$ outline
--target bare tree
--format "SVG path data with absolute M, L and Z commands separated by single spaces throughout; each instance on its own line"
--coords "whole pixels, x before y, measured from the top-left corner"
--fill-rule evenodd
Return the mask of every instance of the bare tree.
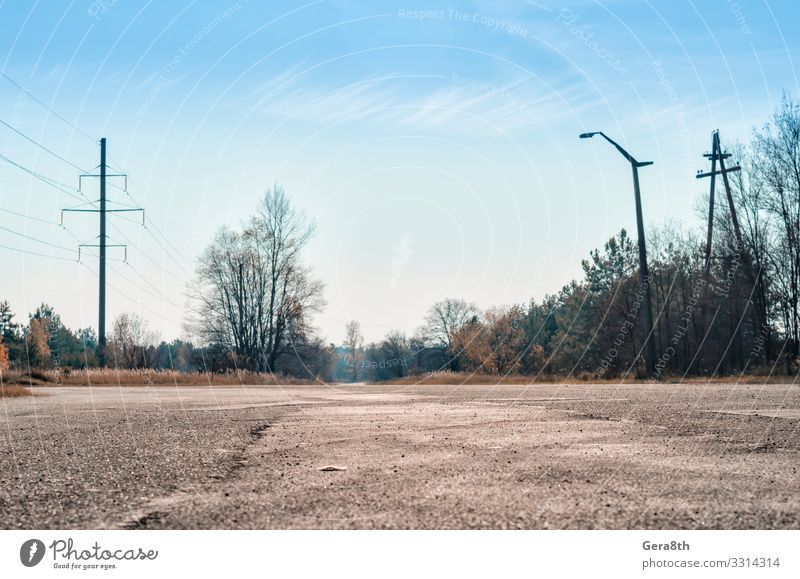
M 752 290 L 755 315 L 754 333 L 764 333 L 763 363 L 769 363 L 772 359 L 771 343 L 770 304 L 773 272 L 770 263 L 770 255 L 774 248 L 774 242 L 769 233 L 774 229 L 771 224 L 771 216 L 765 209 L 765 198 L 764 183 L 758 179 L 757 159 L 751 147 L 737 145 L 734 149 L 734 157 L 739 159 L 742 170 L 733 174 L 731 181 L 733 190 L 734 201 L 739 210 L 738 213 L 747 254 L 747 261 L 745 265 L 749 268 L 750 282 L 756 286 Z M 730 228 L 730 218 L 726 219 L 723 226 Z
M 108 350 L 113 353 L 117 367 L 132 369 L 148 368 L 155 362 L 155 346 L 159 340 L 158 333 L 150 329 L 145 319 L 137 313 L 121 313 L 114 321 Z
M 353 381 L 357 381 L 357 361 L 359 351 L 363 345 L 363 336 L 360 329 L 360 323 L 354 320 L 347 323 L 346 328 L 346 335 L 344 344 L 349 353 L 353 369 Z
M 784 96 L 782 103 L 769 123 L 756 133 L 754 142 L 756 178 L 764 188 L 764 208 L 772 217 L 772 225 L 776 242 L 769 256 L 773 266 L 775 293 L 782 318 L 779 323 L 784 327 L 792 359 L 796 359 L 800 353 L 800 251 L 800 105 L 790 100 L 789 96 Z
M 420 332 L 425 344 L 429 347 L 440 348 L 449 354 L 449 368 L 454 371 L 458 370 L 458 352 L 454 351 L 454 338 L 467 324 L 477 322 L 478 310 L 474 304 L 458 299 L 446 299 L 435 304 L 430 308 Z
M 408 360 L 411 356 L 411 351 L 409 346 L 409 342 L 405 334 L 397 330 L 393 330 L 386 335 L 381 345 L 383 359 L 391 364 L 391 368 L 395 369 L 397 373 L 397 377 L 403 377 L 405 373 L 405 369 L 408 365 Z
M 300 261 L 300 253 L 314 232 L 313 222 L 303 213 L 292 207 L 282 188 L 276 186 L 267 191 L 257 212 L 240 232 L 222 228 L 199 260 L 196 283 L 190 292 L 194 302 L 194 330 L 211 343 L 219 345 L 232 354 L 235 363 L 258 371 L 276 371 L 280 357 L 288 353 L 297 355 L 297 349 L 292 345 L 310 332 L 310 314 L 321 308 L 323 286 Z
M 425 338 L 431 346 L 438 346 L 450 349 L 452 344 L 453 336 L 466 324 L 474 319 L 477 315 L 478 311 L 475 305 L 459 299 L 446 299 L 433 305 L 426 316 L 422 330 Z

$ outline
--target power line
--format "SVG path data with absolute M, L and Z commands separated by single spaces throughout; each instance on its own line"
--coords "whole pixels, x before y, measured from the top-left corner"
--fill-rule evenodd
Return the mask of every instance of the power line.
M 172 255 L 155 236 L 146 225 L 145 229 L 151 236 L 156 243 L 164 252 L 179 268 L 186 275 L 191 278 L 192 274 L 189 273 Z
M 77 132 L 97 145 L 97 140 L 86 133 L 51 108 L 28 91 L 2 71 L 0 71 L 0 76 L 4 77 L 9 82 L 29 97 L 47 110 L 53 115 L 63 121 Z
M 177 321 L 167 317 L 133 300 L 124 292 L 123 292 L 113 285 L 109 283 L 106 284 L 117 293 L 138 307 L 170 323 L 179 324 Z M 96 277 L 99 275 L 96 273 L 84 263 L 80 262 L 89 272 Z
M 151 216 L 149 220 L 153 228 L 175 252 L 183 260 L 191 267 L 193 267 L 193 261 L 187 258 L 181 252 L 159 228 Z M 149 233 L 154 239 L 159 246 L 178 266 L 186 275 L 191 276 L 169 253 L 163 245 L 156 239 L 154 234 L 145 226 Z M 141 205 L 139 202 L 130 191 L 126 189 L 125 191 L 128 196 L 133 200 L 136 205 Z M 135 181 L 128 178 L 131 186 L 139 189 Z M 110 168 L 122 172 L 114 166 Z
M 73 253 L 76 251 L 70 248 L 51 243 L 10 229 L 0 225 L 0 229 L 21 237 L 34 241 L 59 249 Z M 4 245 L 0 245 L 0 247 L 18 252 L 67 261 L 74 262 L 79 260 L 73 259 L 39 253 L 8 246 Z M 80 239 L 71 231 L 65 227 L 61 227 L 75 239 L 80 242 Z M 110 261 L 120 262 L 125 263 L 123 259 L 109 258 Z M 89 257 L 98 257 L 98 255 L 91 252 L 85 252 Z M 45 222 L 57 225 L 55 222 Z
M 100 140 L 101 153 L 100 174 L 96 176 L 100 177 L 101 194 L 100 203 L 101 222 L 100 243 L 100 262 L 100 273 L 95 275 L 100 278 L 100 316 L 98 333 L 100 349 L 100 359 L 102 364 L 104 356 L 105 337 L 104 333 L 105 317 L 105 286 L 107 285 L 123 296 L 128 297 L 105 280 L 105 264 L 107 260 L 106 253 L 105 212 L 121 212 L 139 210 L 126 203 L 119 203 L 119 205 L 128 207 L 124 209 L 106 209 L 105 187 L 107 183 L 106 176 L 112 176 L 106 173 L 107 166 L 106 161 L 105 139 Z M 71 191 L 69 186 L 26 167 L 0 154 L 0 158 L 56 189 L 80 201 L 86 200 Z M 0 75 L 37 103 L 92 142 L 97 143 L 96 139 L 87 134 L 25 89 L 6 74 L 0 71 Z M 83 173 L 87 173 L 83 169 L 25 134 L 10 124 L 0 119 L 1 123 L 31 143 L 74 168 Z M 0 227 L 3 230 L 52 247 L 71 252 L 70 249 L 26 235 L 4 227 Z M 27 254 L 67 261 L 73 261 L 67 258 L 28 251 L 0 244 L 0 247 Z M 3 210 L 4 212 L 46 223 L 56 224 L 40 219 L 31 217 L 8 210 Z M 160 298 L 148 290 L 144 290 L 149 294 L 166 301 L 177 307 L 175 303 L 170 300 L 160 291 Z M 159 290 L 135 269 L 135 273 L 144 281 L 154 289 Z M 154 311 L 144 308 L 157 316 L 169 321 L 173 321 Z M 182 267 L 172 255 L 165 251 L 170 258 L 185 272 Z M 150 234 L 163 250 L 165 250 L 152 233 L 148 230 Z M 64 227 L 67 232 L 74 238 L 78 240 L 76 235 Z M 79 263 L 91 271 L 79 258 Z M 127 175 L 126 180 L 126 187 L 121 189 L 127 193 Z M 124 279 L 130 282 L 127 277 L 117 272 Z M 84 204 L 93 205 L 97 202 L 89 202 Z M 90 210 L 71 209 L 75 211 L 88 211 Z M 107 184 L 119 188 L 113 183 Z M 162 233 L 162 237 L 171 244 Z M 85 176 L 94 176 L 96 175 L 81 175 Z M 80 256 L 80 249 L 77 254 Z
M 175 251 L 177 255 L 181 257 L 185 262 L 191 266 L 193 266 L 192 261 L 185 257 L 172 243 L 166 236 L 163 232 L 161 232 L 157 225 L 153 221 L 153 227 L 170 247 Z M 181 268 L 186 274 L 191 276 L 183 267 L 178 264 Z M 177 261 L 173 260 L 177 265 Z M 145 229 L 149 229 L 146 226 Z
M 144 224 L 144 228 L 164 254 L 171 259 L 180 270 L 189 278 L 191 278 L 192 274 L 186 270 L 182 264 L 175 259 L 175 258 L 159 239 L 155 235 L 148 226 L 147 224 Z M 153 223 L 152 217 L 148 220 L 153 228 L 159 233 L 166 243 L 170 245 L 181 258 L 188 263 L 193 263 L 180 253 L 180 252 L 160 230 L 154 222 Z M 174 274 L 155 261 L 151 260 L 163 269 L 171 274 L 178 279 Z M 135 197 L 128 192 L 128 194 L 134 202 L 138 204 L 138 202 Z M 119 233 L 130 243 L 132 243 L 121 232 Z M 179 280 L 183 281 L 187 280 Z
M 81 172 L 85 172 L 82 168 L 76 165 L 30 137 L 29 137 L 10 124 L 0 119 L 0 124 L 4 125 L 25 139 L 48 153 Z
M 0 154 L 1 158 L 45 183 L 61 191 L 82 202 L 77 206 L 69 208 L 64 211 L 93 211 L 91 210 L 83 210 L 78 208 L 88 205 L 95 206 L 96 201 L 86 201 L 85 198 L 77 196 L 67 189 L 69 186 L 54 179 L 47 177 L 12 160 Z M 0 120 L 1 123 L 10 128 L 34 144 L 72 166 L 81 171 L 82 169 L 22 133 L 4 121 Z M 62 250 L 72 252 L 73 250 L 14 231 L 4 227 L 0 227 L 1 229 L 13 234 Z M 80 240 L 74 233 L 61 224 L 32 217 L 9 210 L 2 209 L 5 212 L 14 215 L 35 220 L 44 223 L 59 225 L 80 243 Z M 115 202 L 125 209 L 108 209 L 101 207 L 101 212 L 120 212 L 141 210 L 127 203 L 121 202 Z M 188 274 L 181 264 L 170 254 L 153 234 L 149 229 L 148 232 L 154 239 L 159 246 L 176 264 L 183 272 Z M 105 172 L 106 166 L 103 159 L 101 163 L 101 206 L 104 196 L 103 187 L 108 184 L 105 179 L 107 175 Z M 28 252 L 7 246 L 2 245 L 1 247 L 34 255 L 64 260 L 65 261 L 73 261 L 66 258 L 57 257 L 35 252 Z M 176 307 L 180 307 L 170 300 L 161 292 L 157 295 L 144 288 L 139 288 L 152 296 L 165 301 Z M 155 290 L 159 290 L 153 285 L 140 273 L 134 269 L 138 276 L 146 283 Z M 107 258 L 103 255 L 99 256 L 90 252 L 86 252 L 91 256 L 96 257 L 100 257 L 102 261 L 106 260 L 111 261 L 124 261 Z M 162 266 L 148 255 L 142 252 L 152 262 L 173 275 L 171 271 Z M 107 236 L 101 232 L 101 254 L 103 254 L 103 246 Z M 117 271 L 124 279 L 131 283 L 131 280 Z M 177 280 L 183 282 L 179 277 L 175 276 Z M 125 240 L 129 241 L 127 237 L 122 234 Z M 108 285 L 120 293 L 115 287 Z M 151 312 L 156 315 L 160 315 L 155 312 Z M 129 219 L 124 219 L 127 221 L 133 221 Z M 170 241 L 164 236 L 165 240 Z M 80 250 L 78 254 L 80 258 Z M 79 259 L 78 261 L 83 264 Z
M 98 202 L 96 201 L 87 200 L 82 203 L 62 209 L 62 212 L 68 210 L 69 210 L 80 208 L 89 205 L 93 206 Z
M 63 221 L 63 213 L 70 212 L 98 213 L 100 218 L 100 229 L 98 239 L 99 245 L 79 244 L 78 249 L 79 259 L 82 247 L 99 247 L 99 269 L 98 276 L 99 280 L 98 299 L 98 361 L 101 366 L 105 366 L 106 334 L 106 266 L 107 262 L 106 251 L 107 247 L 125 247 L 127 261 L 127 245 L 108 245 L 108 236 L 106 232 L 107 222 L 107 214 L 124 212 L 141 211 L 144 217 L 144 209 L 127 207 L 112 209 L 107 209 L 106 185 L 109 177 L 124 177 L 127 186 L 127 174 L 108 174 L 108 169 L 106 152 L 107 148 L 107 141 L 104 136 L 100 141 L 100 161 L 98 174 L 80 174 L 79 179 L 79 192 L 81 188 L 81 180 L 85 177 L 99 177 L 100 192 L 99 209 L 62 208 L 62 223 Z
M 73 259 L 57 256 L 39 253 L 33 251 L 25 250 L 14 247 L 4 245 L 0 245 L 0 248 L 6 249 L 17 252 L 25 254 L 43 257 L 58 260 L 64 261 L 75 262 L 75 260 Z
M 52 225 L 60 226 L 61 225 L 57 222 L 43 219 L 17 212 L 3 208 L 0 208 L 0 212 L 6 213 L 27 219 L 34 221 Z
M 140 220 L 135 220 L 125 217 L 122 215 L 118 215 L 117 218 L 119 220 L 124 221 L 135 224 L 141 227 L 143 226 Z
M 107 202 L 110 204 L 119 205 L 125 207 L 140 209 L 141 208 L 137 205 L 133 205 L 131 204 L 118 201 L 108 200 Z
M 81 201 L 86 200 L 77 194 L 69 190 L 69 186 L 54 179 L 45 176 L 16 162 L 1 154 L 0 153 L 0 158 L 13 165 L 54 188 L 72 197 Z
M 149 255 L 148 253 L 139 248 L 138 253 L 154 264 L 164 272 L 168 274 L 176 280 L 182 283 L 186 283 L 187 280 L 178 276 L 171 270 L 167 268 Z M 112 227 L 116 232 L 119 235 L 128 243 L 133 244 L 133 242 L 117 227 L 112 222 Z M 132 220 L 126 219 L 128 221 Z
M 68 125 L 77 132 L 97 145 L 98 140 L 81 129 L 54 110 L 6 74 L 0 70 L 0 75 L 22 92 L 53 115 Z M 69 191 L 69 186 L 52 179 L 19 164 L 4 156 L 0 155 L 4 160 L 59 190 L 83 202 L 83 199 Z M 1 123 L 33 144 L 81 172 L 85 172 L 83 169 L 23 133 L 8 123 L 0 119 Z M 183 267 L 164 247 L 150 230 L 146 227 L 149 233 L 160 247 L 176 264 L 183 272 L 189 275 Z M 67 251 L 72 250 L 22 234 L 6 228 L 0 228 L 15 234 Z M 161 231 L 153 224 L 154 228 L 175 251 L 186 261 L 190 263 Z M 45 223 L 55 223 L 22 215 L 5 209 L 4 212 L 28 218 Z M 108 185 L 122 190 L 127 193 L 126 189 L 109 182 Z M 133 269 L 145 282 L 150 283 L 139 272 Z M 77 236 L 65 227 L 64 229 L 77 240 Z M 159 263 L 143 252 L 141 253 L 157 264 Z M 168 300 L 162 293 L 162 297 L 174 305 L 177 305 Z M 119 203 L 121 205 L 131 207 L 129 204 Z M 135 197 L 130 198 L 136 203 Z M 92 206 L 96 202 L 89 202 Z M 127 236 L 123 236 L 127 241 Z
M 81 243 L 81 239 L 65 226 L 57 222 L 38 218 L 32 216 L 6 209 L 0 207 L 0 212 L 6 213 L 37 222 L 49 225 L 53 225 L 66 232 L 75 240 L 79 243 Z M 0 226 L 0 228 L 18 235 L 23 235 L 17 232 L 12 231 L 7 228 Z M 86 252 L 91 256 L 97 257 L 95 256 L 97 255 L 90 252 Z M 74 252 L 74 249 L 64 248 L 63 249 Z M 47 243 L 37 238 L 38 242 Z
M 136 284 L 138 289 L 159 300 L 164 301 L 175 307 L 180 308 L 181 306 L 174 302 L 168 297 L 142 274 L 127 261 L 122 262 L 127 264 L 136 275 L 146 284 L 157 293 L 154 293 Z M 170 270 L 165 269 L 145 252 L 140 249 L 139 253 L 170 274 Z M 121 277 L 133 285 L 135 282 L 124 275 L 118 270 L 111 269 Z M 123 239 L 129 243 L 133 242 L 114 226 L 114 228 Z M 174 276 L 177 281 L 184 282 L 181 278 Z
M 137 276 L 156 292 L 150 291 L 138 284 L 137 284 L 117 270 L 113 270 L 124 279 L 130 283 L 136 285 L 137 289 L 146 293 L 151 296 L 164 302 L 166 302 L 175 307 L 180 308 L 180 306 L 171 300 L 160 290 L 154 285 L 144 276 L 129 263 L 125 262 Z
M 66 251 L 73 253 L 74 250 L 55 244 L 37 238 L 2 226 L 0 226 L 0 230 L 2 230 L 29 240 L 37 242 L 48 246 Z

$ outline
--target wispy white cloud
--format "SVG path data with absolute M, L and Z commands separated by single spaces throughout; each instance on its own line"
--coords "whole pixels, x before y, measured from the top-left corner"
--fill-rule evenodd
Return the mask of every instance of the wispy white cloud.
M 552 87 L 530 80 L 519 80 L 496 84 L 458 74 L 436 75 L 399 75 L 376 77 L 331 88 L 297 80 L 298 75 L 283 74 L 262 84 L 236 100 L 235 105 L 247 107 L 263 115 L 329 124 L 345 121 L 372 122 L 389 126 L 435 128 L 447 130 L 489 133 L 529 131 L 540 125 L 551 125 L 573 116 L 596 104 L 577 81 Z

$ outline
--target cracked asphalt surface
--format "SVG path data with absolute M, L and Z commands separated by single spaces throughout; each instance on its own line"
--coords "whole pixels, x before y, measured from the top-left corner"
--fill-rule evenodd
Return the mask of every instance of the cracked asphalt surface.
M 342 384 L 322 386 L 39 387 L 34 398 L 0 399 L 0 527 L 6 529 L 161 528 L 529 528 L 800 528 L 800 488 L 797 469 L 800 462 L 800 390 L 796 385 L 722 384 L 580 384 L 409 386 Z

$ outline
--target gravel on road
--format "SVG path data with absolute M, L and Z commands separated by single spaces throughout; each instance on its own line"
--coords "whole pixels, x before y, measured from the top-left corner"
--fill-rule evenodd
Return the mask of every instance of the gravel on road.
M 36 387 L 39 396 L 0 400 L 0 527 L 7 529 L 139 528 L 349 528 L 528 528 L 800 528 L 800 489 L 797 469 L 800 455 L 800 392 L 795 385 L 721 384 L 582 384 L 435 385 L 202 386 Z

